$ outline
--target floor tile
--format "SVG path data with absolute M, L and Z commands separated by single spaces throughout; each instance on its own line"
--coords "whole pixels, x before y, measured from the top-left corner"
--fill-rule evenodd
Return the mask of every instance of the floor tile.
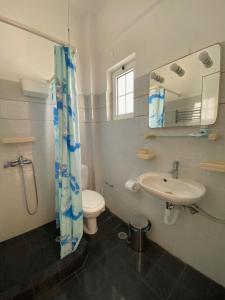
M 122 224 L 122 221 L 118 218 L 114 216 L 110 218 L 107 221 L 103 222 L 98 225 L 98 231 L 96 235 L 96 237 L 100 239 L 106 237 L 108 235 L 112 234 L 114 230 Z
M 86 255 L 87 243 L 83 238 L 76 252 L 67 257 L 63 260 L 60 260 L 59 245 L 55 242 L 55 238 L 58 234 L 54 221 L 52 223 L 45 225 L 24 234 L 1 243 L 0 244 L 1 259 L 0 262 L 0 293 L 10 291 L 21 293 L 27 289 L 26 287 L 33 286 L 36 294 L 46 289 L 50 288 L 60 280 L 65 278 L 66 275 L 69 275 L 77 270 Z M 25 297 L 30 297 L 30 294 L 26 294 L 21 295 L 25 300 Z
M 161 300 L 152 290 L 143 283 L 142 282 L 134 292 L 131 299 L 134 300 Z
M 34 287 L 37 281 L 41 283 L 38 287 L 23 295 L 24 299 L 32 300 L 32 293 L 36 292 L 35 300 L 102 300 L 218 300 L 225 300 L 225 289 L 209 279 L 167 252 L 158 245 L 152 241 L 148 241 L 148 247 L 144 253 L 135 252 L 127 241 L 118 239 L 118 233 L 122 231 L 128 232 L 128 225 L 107 211 L 98 221 L 99 230 L 96 236 L 83 238 L 76 252 L 62 260 L 58 260 L 59 254 L 59 246 L 55 241 L 55 237 L 59 234 L 55 227 L 54 222 L 43 226 L 30 232 L 0 244 L 0 292 L 7 287 L 11 287 L 11 294 L 21 291 L 25 280 L 32 278 L 32 281 L 25 281 Z M 44 280 L 49 274 L 53 280 Z M 60 280 L 65 280 L 61 283 L 54 284 Z M 80 258 L 78 262 L 75 258 Z
M 122 266 L 123 266 L 128 269 L 129 262 L 128 259 L 134 255 L 134 252 L 130 247 L 125 241 L 120 241 L 117 246 L 108 251 L 100 257 L 97 261 L 102 268 L 107 269 L 114 269 L 115 267 L 119 268 Z
M 118 256 L 120 252 L 116 253 L 116 256 L 112 251 L 108 251 L 99 261 L 98 259 L 98 264 L 99 264 L 108 278 L 113 289 L 118 290 L 124 295 L 128 297 L 135 289 L 138 285 L 139 284 L 138 275 L 137 277 L 133 271 L 132 273 L 127 264 L 127 261 L 126 261 Z M 119 248 L 121 247 L 116 247 Z M 123 254 L 125 253 L 124 251 Z
M 144 280 L 147 285 L 148 286 L 160 297 L 163 299 L 167 299 L 171 292 L 174 286 L 175 286 L 176 280 L 165 271 L 157 264 L 156 264 L 146 275 Z
M 165 252 L 160 258 L 158 262 L 161 267 L 168 273 L 172 276 L 176 278 L 177 278 L 180 276 L 186 265 L 185 263 L 184 263 L 180 260 L 167 252 Z
M 85 294 L 89 295 L 93 293 L 99 289 L 103 283 L 107 278 L 106 274 L 105 273 L 99 266 L 95 261 L 93 261 L 86 265 L 86 266 L 82 271 L 77 274 L 81 287 L 85 292 Z
M 77 276 L 74 276 L 68 280 L 66 280 L 62 283 L 42 293 L 35 297 L 35 300 L 76 300 L 81 300 L 85 299 L 86 296 L 80 285 L 80 283 Z
M 108 270 L 109 272 L 107 273 L 112 287 L 114 287 L 112 288 L 118 290 L 122 293 L 121 294 L 127 297 L 133 294 L 139 284 L 139 281 L 137 277 L 133 273 L 128 271 L 126 268 L 119 266 L 119 267 L 112 269 Z
M 113 284 L 110 283 L 110 282 L 106 285 L 104 285 L 104 287 L 99 289 L 99 290 L 90 296 L 89 295 L 88 300 L 131 300 L 131 296 L 129 294 L 128 297 L 126 292 L 125 294 L 121 291 Z
M 134 272 L 141 278 L 144 278 L 148 272 L 152 269 L 155 264 L 155 262 L 153 261 L 147 256 L 143 253 L 135 253 L 129 258 L 128 259 L 128 267 Z
M 92 255 L 97 259 L 99 258 L 105 253 L 118 245 L 118 241 L 117 232 L 114 232 L 114 233 L 110 235 L 105 238 L 99 239 L 93 239 L 90 241 L 89 242 L 89 250 Z
M 168 299 L 169 300 L 200 300 L 200 298 L 192 293 L 193 292 L 189 290 L 182 285 L 178 283 L 174 289 L 171 293 L 171 294 Z
M 225 300 L 225 288 L 224 288 L 216 283 L 214 282 L 213 282 L 210 288 L 209 292 L 207 296 L 207 300 Z
M 187 266 L 184 271 L 180 279 L 183 286 L 184 286 L 191 291 L 191 292 L 199 297 L 201 297 L 204 299 L 205 299 L 209 291 L 212 281 L 208 278 L 202 274 L 192 268 L 193 267 Z
M 160 258 L 165 252 L 166 251 L 154 242 L 152 241 L 148 241 L 147 248 L 145 252 L 145 253 L 151 260 L 158 261 Z
M 59 259 L 60 253 L 60 248 L 58 244 L 54 244 L 57 242 L 53 241 L 49 245 L 42 248 L 42 251 L 43 263 L 47 265 L 51 264 L 55 262 Z
M 102 224 L 100 223 L 107 221 L 110 217 L 111 219 L 112 215 L 111 212 L 107 209 L 102 213 L 101 213 L 99 217 L 97 219 L 98 224 Z

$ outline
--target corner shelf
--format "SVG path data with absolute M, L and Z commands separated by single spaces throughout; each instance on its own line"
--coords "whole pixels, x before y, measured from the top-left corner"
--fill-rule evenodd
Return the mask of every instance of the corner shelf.
M 204 161 L 206 162 L 201 162 L 200 164 L 200 168 L 203 170 L 217 172 L 225 173 L 225 161 Z
M 17 137 L 3 138 L 1 139 L 1 143 L 4 144 L 10 144 L 25 143 L 30 143 L 35 142 L 36 138 L 35 137 L 31 137 L 29 136 L 27 137 Z

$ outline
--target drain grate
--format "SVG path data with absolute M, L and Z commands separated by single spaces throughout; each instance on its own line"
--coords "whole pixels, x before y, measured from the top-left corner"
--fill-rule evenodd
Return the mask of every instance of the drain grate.
M 119 232 L 118 234 L 118 238 L 122 240 L 126 240 L 128 237 L 128 236 L 126 232 Z

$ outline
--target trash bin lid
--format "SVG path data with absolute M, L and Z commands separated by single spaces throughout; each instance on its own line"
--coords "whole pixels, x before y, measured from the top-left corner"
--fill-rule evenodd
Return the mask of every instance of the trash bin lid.
M 144 229 L 149 226 L 149 222 L 150 223 L 148 219 L 146 217 L 138 215 L 135 216 L 134 215 L 130 221 L 130 225 L 137 229 Z

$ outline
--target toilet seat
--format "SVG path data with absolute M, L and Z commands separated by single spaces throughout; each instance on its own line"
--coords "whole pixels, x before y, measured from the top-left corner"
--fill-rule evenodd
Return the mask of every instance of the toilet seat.
M 83 211 L 86 213 L 93 213 L 103 209 L 105 205 L 105 201 L 103 197 L 103 196 L 96 192 L 91 190 L 83 190 L 82 193 L 82 197 Z

